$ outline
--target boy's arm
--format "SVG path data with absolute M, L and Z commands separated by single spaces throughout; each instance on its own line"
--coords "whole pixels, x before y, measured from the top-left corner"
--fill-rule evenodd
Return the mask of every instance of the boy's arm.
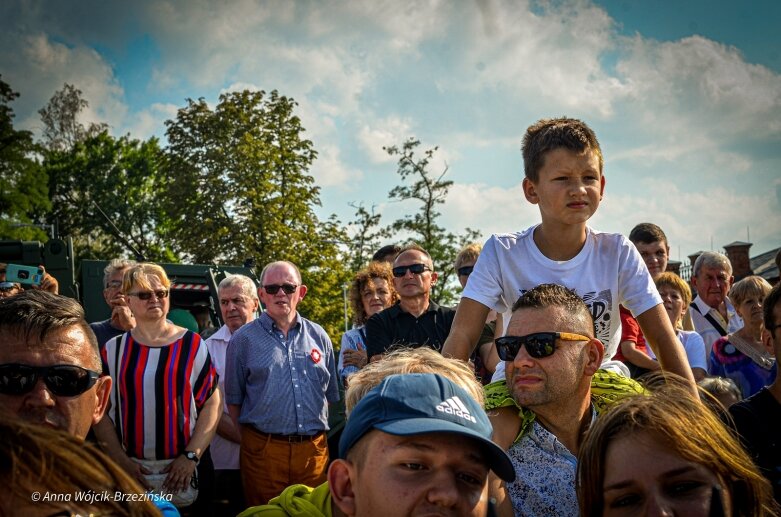
M 652 359 L 647 355 L 638 349 L 635 342 L 630 340 L 620 342 L 620 347 L 621 353 L 625 359 L 627 361 L 638 367 L 650 370 L 656 370 L 660 368 L 658 362 Z
M 488 307 L 474 300 L 467 298 L 462 298 L 458 305 L 456 314 L 450 331 L 442 349 L 443 356 L 467 361 L 479 339 L 489 311 Z
M 694 395 L 698 397 L 697 387 L 683 347 L 676 335 L 662 304 L 658 304 L 636 317 L 648 344 L 655 353 L 663 371 L 675 373 L 687 380 Z

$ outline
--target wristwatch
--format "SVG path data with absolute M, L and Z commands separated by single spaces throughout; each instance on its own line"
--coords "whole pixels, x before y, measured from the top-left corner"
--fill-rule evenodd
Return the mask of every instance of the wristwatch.
M 198 455 L 194 452 L 190 451 L 185 451 L 184 456 L 189 460 L 193 461 L 197 466 L 199 463 L 199 459 Z

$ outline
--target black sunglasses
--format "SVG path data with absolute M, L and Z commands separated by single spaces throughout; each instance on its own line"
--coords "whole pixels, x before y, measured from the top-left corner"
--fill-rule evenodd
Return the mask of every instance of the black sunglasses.
M 158 299 L 163 299 L 169 296 L 169 290 L 157 290 L 155 291 L 141 291 L 133 293 L 127 293 L 128 296 L 135 296 L 139 298 L 139 300 L 146 301 L 150 300 L 153 294 Z
M 463 266 L 465 267 L 458 268 L 457 272 L 459 276 L 468 276 L 473 272 L 474 266 Z
M 420 275 L 426 271 L 430 271 L 431 270 L 427 265 L 418 263 L 405 266 L 398 266 L 393 268 L 392 271 L 393 276 L 397 278 L 404 277 L 409 269 L 413 274 Z
M 557 339 L 568 341 L 589 341 L 593 339 L 582 335 L 564 332 L 542 332 L 538 333 L 534 333 L 523 336 L 506 336 L 495 339 L 495 343 L 498 355 L 504 361 L 513 361 L 519 352 L 521 347 L 525 344 L 527 352 L 530 356 L 537 359 L 551 356 L 556 350 L 555 343 Z
M 57 365 L 42 367 L 38 367 L 21 364 L 1 364 L 0 369 L 0 393 L 7 395 L 22 395 L 32 391 L 39 378 L 43 379 L 46 386 L 53 395 L 71 397 L 83 394 L 94 385 L 101 374 L 75 365 Z
M 291 284 L 284 284 L 280 285 L 276 284 L 270 284 L 268 285 L 264 285 L 263 288 L 268 294 L 275 295 L 282 289 L 285 294 L 290 295 L 294 293 L 298 287 L 298 286 Z

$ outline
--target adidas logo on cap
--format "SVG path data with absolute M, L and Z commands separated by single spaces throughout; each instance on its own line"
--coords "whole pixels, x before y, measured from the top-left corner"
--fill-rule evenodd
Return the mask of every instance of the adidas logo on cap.
M 448 414 L 452 414 L 467 420 L 473 423 L 476 423 L 476 419 L 472 416 L 467 408 L 459 398 L 458 396 L 453 396 L 444 401 L 436 406 L 436 409 L 441 412 Z

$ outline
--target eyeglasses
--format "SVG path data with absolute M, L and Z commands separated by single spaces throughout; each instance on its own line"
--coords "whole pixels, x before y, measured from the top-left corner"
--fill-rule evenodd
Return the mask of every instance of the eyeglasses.
M 276 284 L 270 284 L 268 285 L 264 285 L 263 288 L 268 294 L 275 295 L 282 289 L 285 294 L 290 295 L 294 293 L 298 287 L 298 286 L 291 284 L 284 284 L 280 285 Z
M 101 374 L 75 365 L 57 365 L 42 367 L 38 367 L 21 364 L 1 364 L 0 369 L 0 393 L 7 395 L 23 395 L 32 391 L 39 378 L 43 379 L 44 383 L 51 393 L 58 396 L 71 397 L 83 394 L 94 385 Z
M 430 271 L 431 270 L 427 265 L 418 263 L 404 266 L 397 266 L 392 269 L 392 273 L 394 277 L 399 278 L 404 277 L 409 270 L 414 274 L 419 275 L 426 271 Z
M 139 298 L 139 300 L 146 301 L 150 300 L 153 294 L 157 299 L 163 299 L 169 296 L 169 290 L 156 290 L 154 291 L 141 291 L 133 293 L 127 293 L 128 296 L 134 296 Z
M 533 358 L 538 359 L 550 356 L 556 351 L 555 343 L 557 339 L 568 341 L 590 341 L 592 338 L 582 335 L 564 332 L 541 332 L 529 334 L 525 336 L 506 336 L 495 339 L 495 343 L 498 355 L 504 361 L 513 361 L 519 352 L 521 347 L 525 344 L 528 354 Z
M 459 269 L 458 267 L 457 272 L 459 276 L 468 276 L 473 272 L 474 266 L 465 266 L 460 268 Z

